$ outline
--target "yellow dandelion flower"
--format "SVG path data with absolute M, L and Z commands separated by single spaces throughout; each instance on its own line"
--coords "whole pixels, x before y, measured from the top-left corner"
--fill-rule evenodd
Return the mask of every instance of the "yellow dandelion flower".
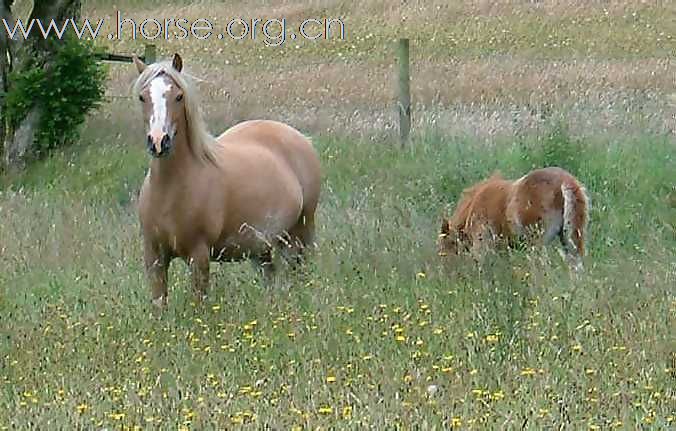
M 497 401 L 501 400 L 505 398 L 504 392 L 501 390 L 500 390 L 493 392 L 491 395 L 491 399 Z
M 536 374 L 536 370 L 532 368 L 524 368 L 520 373 L 520 375 L 525 376 L 532 376 Z
M 78 413 L 82 414 L 86 412 L 89 408 L 88 404 L 82 403 L 78 405 L 77 408 Z
M 410 374 L 408 374 L 403 377 L 403 381 L 406 383 L 408 383 L 412 382 L 413 378 Z
M 471 375 L 475 375 L 479 372 L 478 371 L 477 369 L 474 369 L 470 370 L 469 374 Z
M 582 348 L 581 344 L 577 344 L 573 346 L 572 347 L 571 349 L 576 352 L 580 352 L 582 349 Z
M 474 389 L 471 391 L 474 396 L 478 398 L 482 397 L 483 395 L 487 393 L 486 391 L 479 389 Z
M 326 378 L 326 382 L 328 383 L 332 383 L 336 382 L 336 377 L 334 376 L 327 376 Z
M 352 415 L 352 407 L 348 405 L 349 406 L 344 406 L 342 412 L 342 417 L 346 419 L 350 418 Z
M 406 337 L 401 335 L 397 335 L 399 336 L 396 336 L 395 340 L 398 342 L 402 342 L 406 341 Z
M 596 370 L 591 368 L 587 368 L 586 370 L 585 368 L 585 374 L 590 375 L 594 375 L 596 374 Z
M 451 426 L 454 427 L 461 427 L 463 422 L 461 418 L 456 416 L 451 419 Z
M 122 412 L 114 413 L 112 412 L 108 414 L 108 416 L 109 418 L 116 421 L 120 421 L 124 419 L 126 415 Z
M 323 406 L 318 409 L 318 413 L 324 415 L 328 415 L 333 413 L 333 408 L 330 406 Z
M 422 279 L 426 278 L 426 274 L 423 272 L 419 272 L 416 274 L 416 278 L 421 279 Z
M 499 338 L 498 335 L 492 334 L 490 334 L 485 337 L 485 340 L 490 343 L 494 343 L 498 342 Z

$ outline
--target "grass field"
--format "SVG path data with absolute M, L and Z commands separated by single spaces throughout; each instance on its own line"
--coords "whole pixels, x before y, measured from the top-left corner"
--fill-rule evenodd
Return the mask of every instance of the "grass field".
M 142 145 L 143 125 L 127 98 L 114 97 L 87 121 L 80 144 L 26 170 L 0 181 L 0 429 L 412 429 L 672 429 L 676 418 L 676 151 L 674 136 L 674 8 L 629 2 L 545 1 L 536 9 L 527 2 L 456 2 L 410 2 L 406 8 L 377 0 L 365 2 L 315 0 L 302 7 L 292 2 L 257 1 L 245 14 L 343 15 L 352 26 L 352 51 L 337 43 L 299 48 L 302 59 L 328 61 L 320 79 L 295 66 L 291 54 L 249 55 L 250 63 L 219 74 L 220 55 L 212 44 L 160 45 L 164 56 L 179 47 L 195 73 L 209 81 L 200 85 L 214 133 L 243 118 L 264 116 L 290 121 L 314 137 L 324 168 L 323 192 L 318 218 L 318 247 L 304 276 L 281 277 L 273 288 L 261 288 L 249 264 L 215 265 L 209 301 L 201 307 L 194 305 L 186 267 L 177 260 L 172 267 L 169 310 L 160 317 L 153 316 L 143 273 L 135 197 L 148 161 Z M 463 259 L 442 263 L 434 246 L 442 212 L 451 210 L 462 188 L 497 169 L 514 178 L 532 168 L 553 164 L 569 169 L 589 188 L 592 205 L 586 272 L 572 279 L 554 248 L 494 253 L 481 268 Z M 413 89 L 417 117 L 411 147 L 401 151 L 392 134 L 393 67 L 387 41 L 398 34 L 402 15 L 417 39 Z M 173 3 L 176 10 L 225 17 L 238 12 L 236 2 Z M 134 74 L 130 67 L 111 66 L 109 94 L 124 97 Z M 123 0 L 118 6 L 139 16 L 162 14 L 164 2 Z M 532 44 L 548 33 L 571 41 L 552 50 Z M 85 1 L 88 14 L 105 13 L 107 1 Z M 494 42 L 498 22 L 513 36 Z M 250 48 L 234 46 L 231 61 Z M 475 35 L 449 45 L 454 34 Z M 334 96 L 315 98 L 307 90 Z M 447 41 L 437 46 L 428 35 Z M 115 50 L 139 47 L 121 44 Z

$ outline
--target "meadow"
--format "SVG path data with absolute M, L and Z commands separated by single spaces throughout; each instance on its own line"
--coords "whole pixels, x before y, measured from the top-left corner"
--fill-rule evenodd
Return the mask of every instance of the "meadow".
M 160 317 L 153 313 L 143 273 L 140 233 L 134 204 L 148 161 L 142 142 L 143 126 L 128 90 L 135 73 L 131 65 L 111 65 L 107 102 L 88 120 L 79 144 L 0 181 L 0 429 L 672 429 L 676 416 L 676 176 L 674 85 L 674 5 L 645 2 L 444 2 L 332 1 L 290 2 L 254 1 L 244 10 L 234 2 L 172 2 L 121 0 L 117 7 L 137 16 L 176 14 L 222 18 L 234 15 L 345 16 L 349 39 L 271 49 L 256 45 L 172 41 L 158 46 L 161 57 L 180 51 L 206 99 L 205 112 L 214 133 L 243 119 L 263 116 L 287 121 L 312 136 L 325 169 L 316 248 L 304 274 L 282 274 L 272 287 L 262 287 L 250 264 L 215 264 L 208 302 L 198 306 L 193 301 L 187 269 L 179 260 L 172 265 L 169 308 Z M 481 267 L 466 259 L 441 260 L 434 247 L 443 212 L 451 211 L 462 189 L 498 169 L 511 178 L 547 164 L 570 169 L 586 186 L 591 196 L 591 219 L 584 273 L 573 278 L 554 248 L 492 253 Z M 396 141 L 394 37 L 408 31 L 412 40 L 414 124 L 411 145 L 402 150 Z M 106 1 L 84 1 L 87 15 L 111 13 Z M 140 50 L 140 44 L 96 42 L 115 51 Z

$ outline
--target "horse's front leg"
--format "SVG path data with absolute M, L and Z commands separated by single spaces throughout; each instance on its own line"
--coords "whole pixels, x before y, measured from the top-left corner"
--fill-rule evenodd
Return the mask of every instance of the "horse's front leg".
M 166 307 L 168 298 L 167 280 L 170 258 L 167 252 L 162 250 L 161 246 L 152 243 L 148 239 L 144 244 L 144 260 L 146 275 L 151 287 L 151 298 L 153 304 L 161 308 Z
M 209 286 L 210 254 L 209 246 L 205 244 L 201 244 L 194 249 L 190 255 L 189 260 L 191 270 L 192 284 L 194 294 L 198 303 L 203 301 L 205 297 Z

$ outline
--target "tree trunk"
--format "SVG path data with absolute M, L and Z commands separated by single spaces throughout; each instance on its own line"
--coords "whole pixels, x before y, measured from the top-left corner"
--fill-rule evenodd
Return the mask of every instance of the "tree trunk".
M 0 31 L 0 143 L 4 143 L 0 147 L 0 160 L 5 160 L 4 153 L 4 145 L 6 134 L 6 119 L 4 113 L 4 97 L 9 87 L 8 76 L 10 69 L 9 59 L 11 58 L 10 45 L 8 36 L 5 31 Z M 12 0 L 0 0 L 0 19 L 6 19 L 8 23 L 12 21 L 11 12 Z M 2 166 L 5 163 L 0 163 L 0 171 L 2 171 Z
M 53 32 L 48 39 L 44 39 L 36 23 L 28 38 L 24 40 L 22 35 L 16 35 L 14 40 L 8 38 L 4 28 L 0 28 L 0 73 L 4 91 L 11 89 L 12 85 L 9 73 L 14 72 L 20 73 L 35 68 L 42 68 L 49 70 L 51 61 L 59 48 L 59 42 Z M 14 124 L 10 124 L 4 112 L 2 100 L 0 100 L 0 135 L 3 143 L 1 153 L 5 169 L 21 169 L 35 152 L 35 131 L 43 113 L 40 106 L 33 106 L 21 120 Z M 33 20 L 40 20 L 45 28 L 49 25 L 50 20 L 54 20 L 59 29 L 68 18 L 78 19 L 82 0 L 35 0 L 33 8 L 26 24 L 26 27 Z M 14 21 L 11 11 L 13 0 L 0 0 L 2 17 L 7 19 L 10 26 L 14 25 Z

